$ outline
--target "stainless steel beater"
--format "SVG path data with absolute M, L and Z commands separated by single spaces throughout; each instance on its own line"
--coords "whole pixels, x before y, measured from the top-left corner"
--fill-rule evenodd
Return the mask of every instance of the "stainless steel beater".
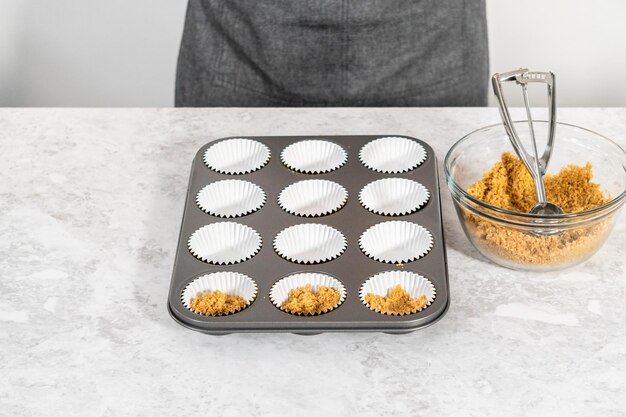
M 554 215 L 563 214 L 563 210 L 556 205 L 547 201 L 543 179 L 546 172 L 549 160 L 552 152 L 556 126 L 555 77 L 552 72 L 532 72 L 527 69 L 521 69 L 501 74 L 496 73 L 492 77 L 492 83 L 505 129 L 515 151 L 529 171 L 533 179 L 538 200 L 537 204 L 530 210 L 529 214 L 546 215 Z M 529 83 L 544 83 L 547 87 L 549 118 L 549 128 L 547 145 L 541 157 L 539 157 L 528 96 L 527 87 Z M 531 142 L 533 149 L 533 155 L 529 154 L 524 147 L 515 128 L 505 101 L 502 87 L 503 83 L 514 81 L 522 88 L 529 128 Z

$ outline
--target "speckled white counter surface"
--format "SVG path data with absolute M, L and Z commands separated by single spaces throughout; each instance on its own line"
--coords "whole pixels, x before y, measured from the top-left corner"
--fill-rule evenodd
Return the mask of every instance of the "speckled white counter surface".
M 403 336 L 373 333 L 300 336 L 289 334 L 239 334 L 217 337 L 186 330 L 169 318 L 166 303 L 190 166 L 195 151 L 209 140 L 230 135 L 405 134 L 421 138 L 433 145 L 440 163 L 453 142 L 473 129 L 500 121 L 494 109 L 0 109 L 0 416 L 267 416 L 562 416 L 622 416 L 626 414 L 626 218 L 623 212 L 607 244 L 589 262 L 562 272 L 541 274 L 518 272 L 495 266 L 479 255 L 462 233 L 443 180 L 442 191 L 452 304 L 446 316 L 434 326 Z M 626 109 L 559 109 L 559 120 L 595 129 L 626 147 Z

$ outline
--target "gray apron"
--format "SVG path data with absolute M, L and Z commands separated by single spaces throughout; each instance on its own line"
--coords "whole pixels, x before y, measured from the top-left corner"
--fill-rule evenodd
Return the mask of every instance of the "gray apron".
M 200 106 L 455 106 L 484 106 L 487 102 L 488 65 L 487 32 L 484 0 L 257 0 L 189 0 L 184 31 L 178 60 L 175 106 L 195 107 Z

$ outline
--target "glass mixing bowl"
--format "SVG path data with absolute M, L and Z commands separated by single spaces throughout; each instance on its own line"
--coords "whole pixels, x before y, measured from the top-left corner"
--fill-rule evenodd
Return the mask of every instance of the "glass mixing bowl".
M 610 202 L 591 210 L 561 215 L 541 216 L 504 210 L 473 198 L 466 190 L 482 178 L 483 174 L 499 161 L 503 152 L 514 151 L 502 124 L 488 126 L 475 131 L 460 139 L 447 153 L 444 164 L 447 183 L 452 196 L 459 219 L 465 233 L 474 246 L 486 257 L 500 265 L 514 269 L 541 271 L 563 269 L 588 259 L 603 245 L 612 230 L 619 211 L 626 200 L 626 154 L 621 147 L 606 137 L 586 129 L 565 123 L 557 123 L 554 147 L 548 166 L 547 174 L 556 174 L 564 167 L 571 164 L 583 166 L 590 161 L 593 171 L 592 181 L 600 184 L 600 190 L 611 196 Z M 533 121 L 540 155 L 543 151 L 541 138 L 547 138 L 548 121 Z M 527 121 L 518 121 L 513 123 L 521 138 L 529 137 Z

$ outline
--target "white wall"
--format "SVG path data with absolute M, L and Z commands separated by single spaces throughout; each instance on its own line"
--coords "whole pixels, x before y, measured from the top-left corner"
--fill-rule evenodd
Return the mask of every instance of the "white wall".
M 0 0 L 0 106 L 172 106 L 173 102 L 175 67 L 187 0 Z M 488 11 L 492 72 L 501 72 L 525 66 L 535 70 L 552 69 L 558 76 L 558 104 L 562 106 L 626 106 L 626 0 L 488 0 Z
M 172 106 L 173 102 L 175 69 L 186 5 L 186 0 L 0 0 L 0 106 Z
M 491 72 L 503 72 L 521 67 L 527 67 L 532 70 L 552 70 L 557 76 L 557 106 L 626 106 L 626 0 L 488 0 L 488 10 L 490 57 Z M 519 95 L 519 100 L 511 100 L 511 104 L 523 105 L 523 101 Z

